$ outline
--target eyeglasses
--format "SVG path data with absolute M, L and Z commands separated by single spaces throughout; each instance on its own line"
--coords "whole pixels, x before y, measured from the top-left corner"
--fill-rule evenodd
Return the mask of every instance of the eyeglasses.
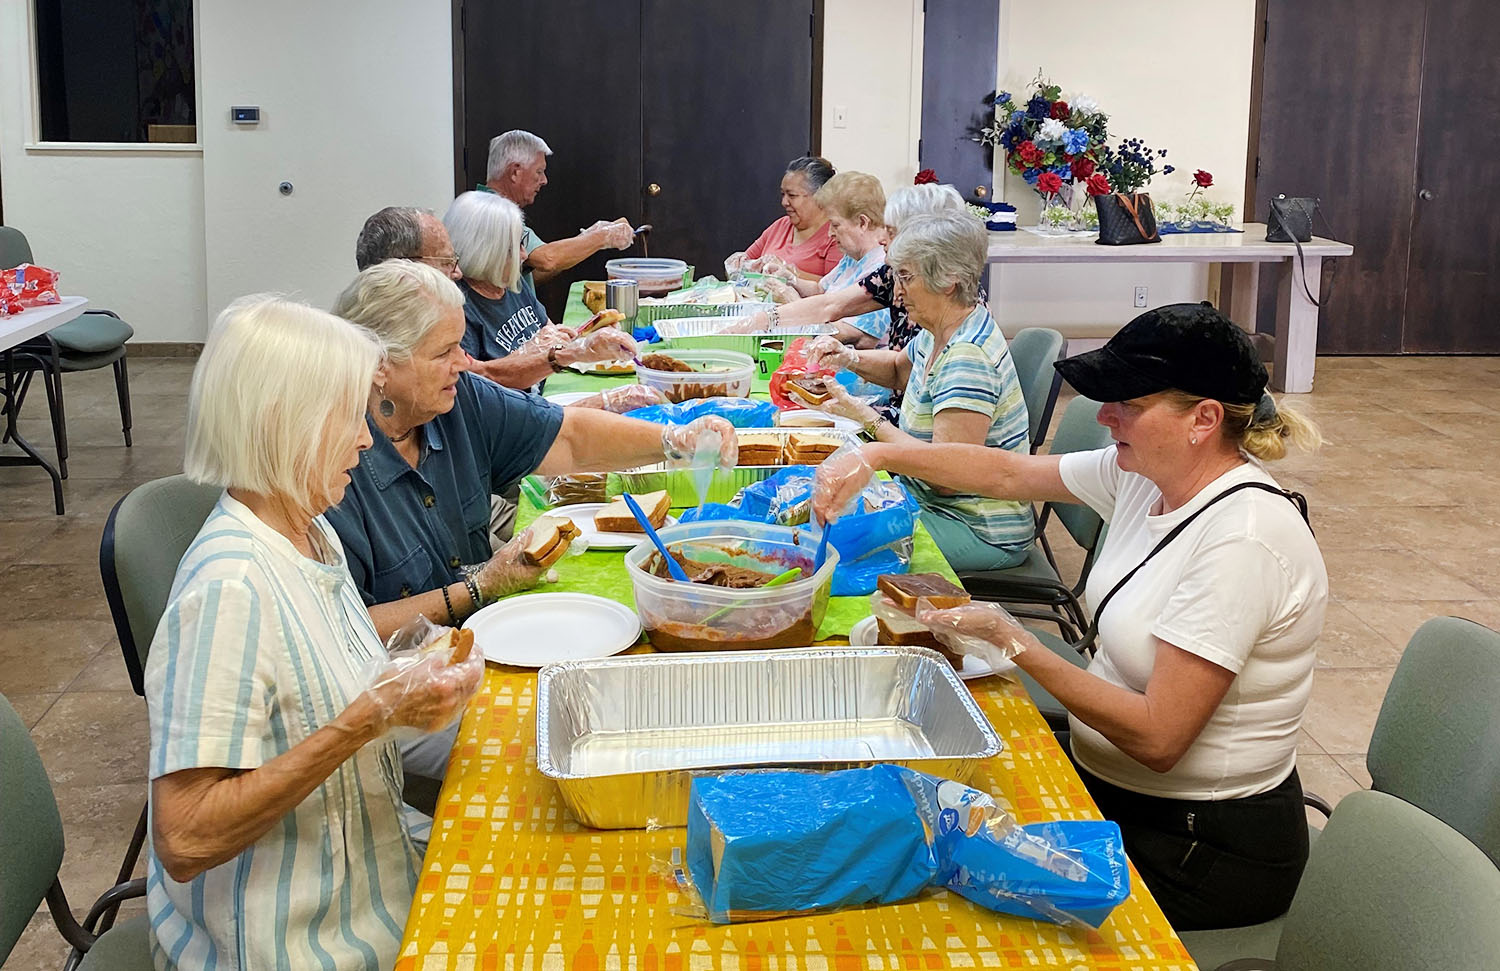
M 448 257 L 435 257 L 425 256 L 418 260 L 439 269 L 450 272 L 458 266 L 459 261 L 456 256 Z
M 905 269 L 895 270 L 894 276 L 897 283 L 904 288 L 909 286 L 915 277 L 914 273 Z

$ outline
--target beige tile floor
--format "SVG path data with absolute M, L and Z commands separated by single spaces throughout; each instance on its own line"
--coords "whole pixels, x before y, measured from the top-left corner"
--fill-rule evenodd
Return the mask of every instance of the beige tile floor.
M 1278 470 L 1284 484 L 1309 496 L 1314 525 L 1328 565 L 1333 593 L 1300 748 L 1299 766 L 1305 786 L 1333 800 L 1369 782 L 1363 757 L 1385 687 L 1410 633 L 1428 617 L 1452 613 L 1500 627 L 1500 378 L 1500 358 L 1327 358 L 1320 360 L 1315 393 L 1294 400 L 1324 428 L 1330 443 L 1317 456 L 1288 459 Z M 78 914 L 111 883 L 145 793 L 146 720 L 143 703 L 130 691 L 99 580 L 97 553 L 103 525 L 112 504 L 135 484 L 179 470 L 190 361 L 146 358 L 132 364 L 136 447 L 124 449 L 107 371 L 66 377 L 71 453 L 67 516 L 53 516 L 50 488 L 38 469 L 0 469 L 0 593 L 9 619 L 0 629 L 0 686 L 31 730 L 56 789 L 68 845 L 61 877 Z M 44 913 L 35 919 L 5 967 L 9 971 L 60 968 L 66 949 Z M 35 442 L 51 442 L 39 394 L 22 429 Z

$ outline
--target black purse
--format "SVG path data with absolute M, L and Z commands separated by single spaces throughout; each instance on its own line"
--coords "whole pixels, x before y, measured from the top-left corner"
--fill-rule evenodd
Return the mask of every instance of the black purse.
M 1280 194 L 1269 200 L 1266 240 L 1270 242 L 1291 242 L 1295 244 L 1299 261 L 1303 271 L 1303 286 L 1309 301 L 1316 307 L 1320 306 L 1319 301 L 1313 297 L 1306 281 L 1305 257 L 1300 243 L 1311 241 L 1313 216 L 1321 210 L 1318 198 L 1302 197 L 1290 197 Z
M 1154 213 L 1149 195 L 1145 193 L 1114 193 L 1093 196 L 1099 219 L 1099 235 L 1096 243 L 1106 245 L 1126 245 L 1159 242 L 1160 238 Z

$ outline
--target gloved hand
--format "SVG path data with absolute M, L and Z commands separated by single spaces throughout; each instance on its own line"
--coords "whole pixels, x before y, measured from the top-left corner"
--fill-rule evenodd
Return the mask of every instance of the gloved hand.
M 726 278 L 731 279 L 743 272 L 745 267 L 746 257 L 744 251 L 737 251 L 725 259 L 724 263 L 724 267 Z
M 872 406 L 850 395 L 848 391 L 833 378 L 822 378 L 822 386 L 829 394 L 823 401 L 815 403 L 807 403 L 808 408 L 830 415 L 845 418 L 856 422 L 867 429 L 877 421 L 878 413 Z
M 633 228 L 625 218 L 620 218 L 611 222 L 599 221 L 589 231 L 601 236 L 605 247 L 616 249 L 625 249 L 633 244 L 635 236 Z
M 557 351 L 556 360 L 562 366 L 580 363 L 590 363 L 629 360 L 638 355 L 638 346 L 632 337 L 613 327 L 605 327 L 573 340 Z
M 805 347 L 806 369 L 812 372 L 823 370 L 842 370 L 854 367 L 859 362 L 859 352 L 851 346 L 843 343 L 834 335 L 824 334 L 817 337 Z
M 758 311 L 751 315 L 740 318 L 733 323 L 723 328 L 719 333 L 726 334 L 761 334 L 770 332 L 771 323 L 769 316 L 763 311 Z
M 623 414 L 636 409 L 656 405 L 663 405 L 670 402 L 660 390 L 645 385 L 634 384 L 619 386 L 607 389 L 599 395 L 601 400 L 598 406 L 603 410 L 618 414 Z
M 531 563 L 522 555 L 531 538 L 530 528 L 515 535 L 496 552 L 491 557 L 473 576 L 482 597 L 487 602 L 533 587 L 540 581 L 543 571 Z
M 936 609 L 926 598 L 917 600 L 915 619 L 930 628 L 940 642 L 957 652 L 976 655 L 994 666 L 1009 660 L 1036 644 L 1035 637 L 998 603 L 978 601 L 952 608 Z
M 571 341 L 577 336 L 572 329 L 554 323 L 548 322 L 542 326 L 529 342 L 544 348 L 549 348 L 554 345 Z
M 736 467 L 738 456 L 738 443 L 734 426 L 724 418 L 717 416 L 703 416 L 685 425 L 668 425 L 663 427 L 661 439 L 663 454 L 669 463 L 680 466 L 691 461 L 697 452 L 701 436 L 711 433 L 719 436 L 717 467 L 727 469 Z
M 875 472 L 858 447 L 838 450 L 818 466 L 814 474 L 811 500 L 813 515 L 819 523 L 826 524 L 835 521 L 851 510 L 864 489 L 874 480 Z
M 768 277 L 777 277 L 787 280 L 795 279 L 797 275 L 796 269 L 779 256 L 774 254 L 769 254 L 758 259 L 749 261 L 746 265 L 746 269 L 755 272 L 759 272 Z
M 768 277 L 762 281 L 766 290 L 775 303 L 784 304 L 800 299 L 802 295 L 789 283 L 779 278 Z
M 434 626 L 421 615 L 392 637 L 392 644 L 405 634 L 424 638 L 407 647 L 395 649 L 369 679 L 368 687 L 361 693 L 361 699 L 369 702 L 375 734 L 379 736 L 394 728 L 414 729 L 419 732 L 430 733 L 444 729 L 459 717 L 481 682 L 484 669 L 483 653 L 474 649 L 462 662 L 450 663 L 451 650 L 425 651 L 423 647 L 445 634 L 450 628 Z

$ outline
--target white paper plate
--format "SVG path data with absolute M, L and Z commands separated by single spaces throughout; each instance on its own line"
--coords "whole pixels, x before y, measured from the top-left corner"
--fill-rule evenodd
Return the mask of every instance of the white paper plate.
M 582 374 L 598 376 L 621 377 L 631 376 L 635 374 L 635 366 L 632 361 L 612 364 L 590 363 L 569 365 L 570 368 Z M 601 370 L 602 367 L 609 367 L 611 370 Z
M 553 661 L 609 657 L 634 646 L 641 634 L 640 618 L 627 606 L 605 598 L 583 593 L 560 592 L 524 594 L 491 604 L 470 616 L 463 626 L 474 631 L 475 643 L 488 660 L 503 664 L 538 668 Z
M 628 550 L 643 542 L 650 542 L 644 532 L 613 532 L 599 531 L 594 524 L 594 515 L 607 504 L 595 502 L 575 504 L 553 508 L 547 514 L 569 518 L 588 542 L 589 549 L 618 550 Z M 678 524 L 677 518 L 669 515 L 662 527 Z
M 812 414 L 833 421 L 833 430 L 847 431 L 856 433 L 862 431 L 862 426 L 856 421 L 843 417 L 829 415 L 808 409 L 789 409 L 780 412 L 777 417 L 777 427 L 791 427 L 784 424 L 783 419 L 788 416 L 796 416 Z M 819 428 L 801 428 L 797 429 L 812 432 L 820 430 Z
M 964 655 L 962 666 L 957 672 L 961 679 L 968 680 L 1008 671 L 1015 667 L 1014 661 L 1007 661 L 995 669 L 988 662 L 971 655 Z M 850 630 L 848 637 L 851 646 L 864 647 L 877 646 L 877 617 L 869 616 L 856 623 Z
M 599 392 L 581 391 L 575 391 L 573 392 L 564 392 L 546 395 L 546 400 L 560 406 L 566 406 L 574 404 L 583 399 L 596 395 Z

